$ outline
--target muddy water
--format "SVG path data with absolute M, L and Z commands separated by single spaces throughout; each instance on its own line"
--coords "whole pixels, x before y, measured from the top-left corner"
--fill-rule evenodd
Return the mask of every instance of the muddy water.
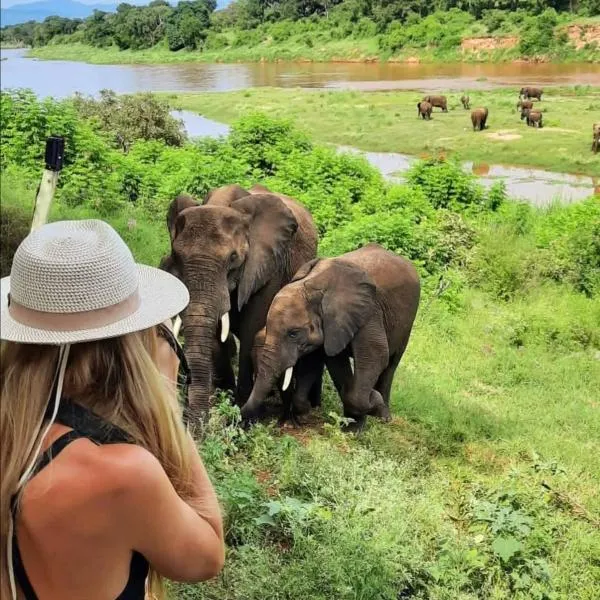
M 551 172 L 542 170 L 500 165 L 476 164 L 469 162 L 464 164 L 465 170 L 478 176 L 484 186 L 489 187 L 495 182 L 501 180 L 505 183 L 509 197 L 527 202 L 539 207 L 545 207 L 557 201 L 567 204 L 582 200 L 596 193 L 600 194 L 600 181 L 590 177 Z M 408 155 L 397 153 L 368 152 L 349 147 L 340 146 L 339 151 L 362 155 L 388 179 L 392 181 L 402 181 L 404 173 L 417 158 Z M 173 115 L 183 120 L 186 130 L 191 138 L 206 137 L 216 137 L 228 134 L 229 126 L 211 120 L 189 111 L 174 111 Z
M 558 173 L 537 169 L 503 165 L 475 164 L 471 162 L 467 162 L 462 165 L 466 171 L 477 175 L 484 186 L 489 187 L 498 181 L 503 181 L 509 197 L 527 202 L 538 207 L 546 207 L 557 201 L 566 204 L 573 203 L 587 198 L 595 193 L 600 193 L 600 181 L 592 177 Z M 342 146 L 341 150 L 359 154 L 365 157 L 370 163 L 378 168 L 386 178 L 395 181 L 402 181 L 402 175 L 416 159 L 412 156 L 396 153 L 384 153 L 366 152 Z
M 467 64 L 345 63 L 287 63 L 194 64 L 144 65 L 96 65 L 67 61 L 41 61 L 25 57 L 26 50 L 2 50 L 1 77 L 2 88 L 28 87 L 41 96 L 66 97 L 77 91 L 87 94 L 95 94 L 105 87 L 120 93 L 130 93 L 144 91 L 222 91 L 266 86 L 373 90 L 392 89 L 414 89 L 428 91 L 474 89 L 487 89 L 500 86 L 528 84 L 551 85 L 600 84 L 600 64 Z

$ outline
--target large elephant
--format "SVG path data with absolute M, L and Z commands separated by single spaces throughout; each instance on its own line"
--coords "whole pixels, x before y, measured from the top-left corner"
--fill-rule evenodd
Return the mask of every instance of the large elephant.
M 594 124 L 593 125 L 593 133 L 592 152 L 597 153 L 600 148 L 600 123 L 596 123 Z
M 237 186 L 227 186 L 210 193 L 204 205 L 179 203 L 180 211 L 170 206 L 168 227 L 173 233 L 171 241 L 171 255 L 163 261 L 162 266 L 180 278 L 190 290 L 190 303 L 182 315 L 185 339 L 185 350 L 192 373 L 190 389 L 190 411 L 195 418 L 205 416 L 215 384 L 224 382 L 226 388 L 233 385 L 233 375 L 229 360 L 231 343 L 227 344 L 230 328 L 239 340 L 239 364 L 236 400 L 242 404 L 250 394 L 253 380 L 251 354 L 256 333 L 264 326 L 268 309 L 274 296 L 302 264 L 316 256 L 317 231 L 310 213 L 292 198 L 263 192 L 266 188 L 254 189 L 252 194 Z
M 521 115 L 521 120 L 525 119 L 528 126 L 543 128 L 543 115 L 540 111 L 529 109 L 523 109 Z
M 429 95 L 424 97 L 422 101 L 430 103 L 433 107 L 437 107 L 441 108 L 443 112 L 448 112 L 447 105 L 447 99 L 445 95 L 433 96 Z
M 407 260 L 373 243 L 360 249 L 332 259 L 315 259 L 306 264 L 297 272 L 292 281 L 275 296 L 267 317 L 266 335 L 251 396 L 242 409 L 242 416 L 246 419 L 255 417 L 277 378 L 284 376 L 284 388 L 300 358 L 320 348 L 324 349 L 326 365 L 344 406 L 344 414 L 362 423 L 366 415 L 389 418 L 389 398 L 394 373 L 407 346 L 419 303 L 420 289 L 419 277 L 413 265 Z
M 278 384 L 283 406 L 280 421 L 281 425 L 289 420 L 296 426 L 300 425 L 299 417 L 309 412 L 313 408 L 321 405 L 321 395 L 322 381 L 325 363 L 324 351 L 320 348 L 299 359 L 291 377 L 286 380 L 282 375 L 279 379 Z M 264 347 L 266 338 L 266 330 L 264 326 L 256 335 L 252 353 L 252 358 L 255 378 L 262 357 L 262 351 Z
M 484 107 L 474 109 L 471 113 L 471 119 L 474 132 L 478 130 L 480 131 L 485 130 L 488 116 L 488 108 Z
M 431 120 L 432 106 L 429 102 L 422 101 L 417 104 L 418 113 L 418 118 L 421 117 L 425 120 Z
M 529 86 L 525 86 L 521 88 L 519 95 L 525 99 L 535 98 L 541 101 L 542 99 L 543 89 Z

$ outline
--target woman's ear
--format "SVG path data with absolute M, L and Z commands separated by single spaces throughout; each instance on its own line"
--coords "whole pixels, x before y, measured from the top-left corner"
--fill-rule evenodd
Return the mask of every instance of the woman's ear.
M 290 244 L 296 233 L 298 226 L 297 220 L 291 211 L 280 198 L 272 194 L 254 194 L 233 202 L 231 208 L 237 210 L 249 218 L 248 240 L 249 248 L 238 287 L 238 309 L 242 308 L 247 302 L 251 295 L 264 286 L 275 273 L 282 273 L 287 265 L 288 255 Z
M 349 344 L 356 333 L 367 321 L 375 308 L 376 294 L 376 287 L 366 271 L 351 263 L 346 262 L 341 259 L 332 259 L 329 266 L 316 276 L 310 279 L 305 285 L 310 291 L 309 295 L 316 304 L 320 313 L 323 325 L 324 341 L 324 350 L 328 356 L 333 356 L 338 354 Z

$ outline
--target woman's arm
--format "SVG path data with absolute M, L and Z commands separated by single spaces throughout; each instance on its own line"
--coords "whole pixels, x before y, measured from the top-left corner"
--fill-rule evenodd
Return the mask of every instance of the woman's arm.
M 119 454 L 121 487 L 118 510 L 119 522 L 125 524 L 128 536 L 132 541 L 132 548 L 142 553 L 159 574 L 176 581 L 194 582 L 209 579 L 217 575 L 223 567 L 224 557 L 223 529 L 219 507 L 214 490 L 191 438 L 189 451 L 193 453 L 192 462 L 193 496 L 185 501 L 180 498 L 157 459 L 145 449 L 135 446 L 128 446 L 125 453 L 122 446 Z

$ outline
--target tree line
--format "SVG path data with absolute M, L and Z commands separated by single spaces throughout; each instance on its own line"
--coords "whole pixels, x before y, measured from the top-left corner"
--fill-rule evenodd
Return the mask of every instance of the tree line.
M 40 23 L 30 22 L 2 28 L 0 32 L 1 43 L 36 47 L 54 43 L 82 43 L 96 47 L 116 46 L 120 49 L 142 50 L 162 44 L 172 51 L 223 47 L 230 44 L 220 35 L 224 30 L 232 29 L 253 34 L 258 29 L 268 27 L 271 37 L 284 39 L 300 29 L 308 32 L 316 29 L 334 31 L 333 37 L 364 37 L 384 34 L 392 38 L 387 44 L 392 51 L 411 42 L 420 47 L 428 37 L 448 37 L 446 32 L 425 32 L 422 23 L 429 17 L 449 11 L 453 17 L 428 19 L 439 24 L 438 29 L 447 29 L 446 24 L 451 22 L 455 28 L 464 28 L 476 20 L 482 21 L 489 33 L 517 27 L 528 18 L 545 14 L 571 13 L 592 16 L 600 14 L 600 0 L 458 0 L 265 0 L 237 0 L 224 9 L 216 12 L 216 0 L 185 0 L 173 6 L 165 0 L 154 0 L 146 6 L 135 6 L 125 3 L 120 4 L 114 14 L 97 10 L 87 19 L 71 19 L 53 16 Z M 449 43 L 456 45 L 455 31 Z

